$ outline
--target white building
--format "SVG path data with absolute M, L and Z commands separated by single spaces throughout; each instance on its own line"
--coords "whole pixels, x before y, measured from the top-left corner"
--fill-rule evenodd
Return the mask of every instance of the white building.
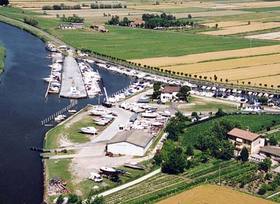
M 153 142 L 153 136 L 151 133 L 143 131 L 144 130 L 131 130 L 127 131 L 124 131 L 120 132 L 107 143 L 107 152 L 115 154 L 129 155 L 138 156 L 143 156 Z
M 265 139 L 260 136 L 259 134 L 253 133 L 252 132 L 236 128 L 233 129 L 227 133 L 228 135 L 229 140 L 232 142 L 235 147 L 235 155 L 238 156 L 243 147 L 246 147 L 248 150 L 249 154 L 255 154 L 259 152 L 261 147 L 263 147 L 265 143 Z
M 164 103 L 172 101 L 172 100 L 177 98 L 177 96 L 176 96 L 180 90 L 180 87 L 178 86 L 165 86 L 161 92 L 160 99 L 162 103 Z

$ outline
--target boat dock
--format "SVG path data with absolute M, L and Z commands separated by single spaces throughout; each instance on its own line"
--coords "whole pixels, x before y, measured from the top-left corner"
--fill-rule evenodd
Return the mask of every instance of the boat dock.
M 62 82 L 60 92 L 60 97 L 69 98 L 74 98 L 76 99 L 81 98 L 85 98 L 88 96 L 85 87 L 82 75 L 78 64 L 74 57 L 70 56 L 66 56 L 64 60 L 63 66 L 62 77 Z

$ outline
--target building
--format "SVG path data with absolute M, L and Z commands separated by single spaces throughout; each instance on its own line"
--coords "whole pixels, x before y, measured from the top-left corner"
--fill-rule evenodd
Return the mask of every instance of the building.
M 116 154 L 128 155 L 139 156 L 143 156 L 153 142 L 153 137 L 154 137 L 151 133 L 143 131 L 144 130 L 130 130 L 128 131 L 124 131 L 120 132 L 107 143 L 106 151 L 109 153 Z
M 274 146 L 265 146 L 260 148 L 259 155 L 266 157 L 269 157 L 271 160 L 273 164 L 277 164 L 280 163 L 280 147 Z
M 145 21 L 144 21 L 140 19 L 137 19 L 135 20 L 131 22 L 130 21 L 129 27 L 135 28 L 138 27 L 143 27 L 145 25 Z
M 245 147 L 248 149 L 249 154 L 255 154 L 259 152 L 260 148 L 264 146 L 265 142 L 265 139 L 260 136 L 259 134 L 253 133 L 249 131 L 244 130 L 237 128 L 235 128 L 233 129 L 227 133 L 229 139 L 233 144 L 235 148 L 235 150 L 234 152 L 237 157 L 244 146 Z
M 104 27 L 106 26 L 100 25 L 92 25 L 91 28 L 96 31 L 104 33 L 109 32 L 109 30 Z
M 63 30 L 69 30 L 76 29 L 80 29 L 84 28 L 84 23 L 66 23 L 64 24 L 60 24 L 59 28 Z
M 177 98 L 177 96 L 175 96 L 179 93 L 180 89 L 180 86 L 171 86 L 167 85 L 169 86 L 165 86 L 161 92 L 160 99 L 162 103 L 164 103 L 169 102 Z

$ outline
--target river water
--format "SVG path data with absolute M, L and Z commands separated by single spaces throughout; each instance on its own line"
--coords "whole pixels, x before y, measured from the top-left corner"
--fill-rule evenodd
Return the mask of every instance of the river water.
M 30 204 L 41 204 L 43 195 L 43 182 L 42 163 L 38 153 L 29 150 L 30 147 L 42 147 L 45 132 L 49 129 L 40 125 L 41 120 L 59 110 L 69 104 L 69 100 L 59 98 L 56 96 L 49 96 L 46 101 L 44 96 L 47 86 L 42 79 L 50 74 L 50 70 L 48 66 L 51 62 L 48 57 L 48 53 L 44 48 L 44 43 L 36 37 L 24 31 L 6 24 L 0 23 L 0 43 L 5 46 L 7 55 L 5 63 L 5 71 L 0 77 L 0 170 L 0 204 L 19 204 L 23 203 Z M 99 71 L 103 79 L 103 81 L 109 95 L 128 86 L 131 80 L 128 77 L 100 69 Z M 97 99 L 86 99 L 78 101 L 78 110 L 89 103 L 97 103 Z

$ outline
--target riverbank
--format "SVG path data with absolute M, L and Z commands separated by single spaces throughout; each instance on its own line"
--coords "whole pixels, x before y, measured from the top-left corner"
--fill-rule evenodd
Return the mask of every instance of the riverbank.
M 4 68 L 4 63 L 6 55 L 5 50 L 5 48 L 0 45 L 0 73 L 3 72 Z

